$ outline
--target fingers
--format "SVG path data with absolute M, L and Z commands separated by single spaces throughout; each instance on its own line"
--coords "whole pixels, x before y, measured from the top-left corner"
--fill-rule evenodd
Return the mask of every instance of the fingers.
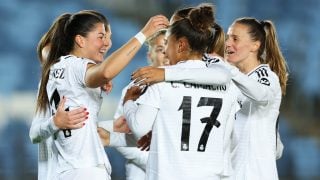
M 86 111 L 86 108 L 80 107 L 79 108 L 69 111 L 61 110 L 57 112 L 57 116 L 59 113 L 59 120 L 58 118 L 59 128 L 66 129 L 77 129 L 81 128 L 85 125 L 85 121 L 88 119 L 89 112 Z
M 161 15 L 157 15 L 152 17 L 151 17 L 148 22 L 145 26 L 141 31 L 147 38 L 156 32 L 161 29 L 167 28 L 169 24 L 169 21 L 165 16 Z
M 149 70 L 150 69 L 153 67 L 145 66 L 147 67 L 143 67 L 138 69 L 132 73 L 131 78 L 131 79 L 135 79 L 140 78 L 141 80 L 141 76 L 145 75 Z
M 136 83 L 139 85 L 151 85 L 158 82 L 164 81 L 165 77 L 165 72 L 163 68 L 148 67 L 144 67 L 137 70 L 132 74 L 131 78 L 134 79 L 134 83 Z
M 145 67 L 141 68 L 134 72 L 131 77 L 135 84 L 136 83 L 140 85 L 147 85 L 147 82 L 150 77 L 149 76 L 150 72 L 151 74 L 151 67 Z M 150 83 L 149 81 L 148 83 Z
M 101 87 L 102 91 L 104 91 L 107 95 L 112 91 L 113 85 L 112 81 L 108 81 L 107 83 L 102 86 Z
M 158 27 L 158 29 L 160 29 L 167 28 L 169 24 L 169 22 L 167 18 L 165 16 L 161 15 L 157 15 L 156 17 L 155 15 L 153 22 L 154 20 L 154 25 Z
M 106 92 L 108 95 L 111 91 L 113 87 L 113 85 L 112 81 L 108 81 L 106 85 L 105 86 Z
M 60 100 L 57 110 L 64 110 L 65 102 L 66 102 L 66 98 L 63 96 Z
M 83 108 L 78 108 L 78 109 L 68 112 L 69 124 L 70 127 L 68 128 L 80 128 L 84 126 L 85 124 L 85 122 L 88 118 L 89 112 L 85 111 L 85 109 Z

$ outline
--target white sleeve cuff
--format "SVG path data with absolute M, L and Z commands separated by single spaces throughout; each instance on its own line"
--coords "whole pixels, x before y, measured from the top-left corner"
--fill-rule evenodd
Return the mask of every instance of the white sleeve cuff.
M 55 125 L 54 120 L 54 116 L 51 116 L 49 120 L 49 127 L 48 125 L 49 129 L 49 131 L 52 135 L 53 134 L 60 129 Z
M 171 68 L 164 68 L 165 72 L 165 81 L 175 81 L 176 78 L 174 78 L 175 72 L 174 74 L 175 71 Z

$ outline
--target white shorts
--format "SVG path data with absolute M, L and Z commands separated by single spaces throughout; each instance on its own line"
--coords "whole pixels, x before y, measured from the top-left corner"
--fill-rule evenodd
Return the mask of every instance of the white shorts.
M 59 174 L 57 179 L 60 180 L 111 180 L 111 176 L 108 174 L 106 169 L 101 167 L 90 167 L 86 168 L 74 169 L 63 172 Z

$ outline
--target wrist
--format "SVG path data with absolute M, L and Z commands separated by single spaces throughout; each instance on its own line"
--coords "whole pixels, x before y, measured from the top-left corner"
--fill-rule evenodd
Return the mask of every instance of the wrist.
M 50 128 L 53 132 L 57 132 L 55 131 L 59 130 L 59 128 L 56 124 L 56 120 L 57 122 L 56 118 L 57 118 L 55 114 L 50 120 L 49 124 L 50 122 Z
M 144 43 L 146 39 L 146 37 L 141 31 L 134 36 L 134 37 L 138 40 L 141 45 L 144 44 Z

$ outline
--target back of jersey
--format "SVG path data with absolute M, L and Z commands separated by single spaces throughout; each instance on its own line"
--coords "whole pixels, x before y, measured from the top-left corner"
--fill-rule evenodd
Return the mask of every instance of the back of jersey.
M 147 91 L 146 94 L 139 99 L 139 103 L 146 104 L 160 108 L 152 130 L 152 140 L 149 155 L 149 159 L 147 167 L 147 173 L 148 179 L 202 179 L 211 179 L 223 173 L 225 164 L 225 155 L 229 153 L 229 145 L 234 116 L 234 109 L 236 102 L 236 98 L 233 92 L 234 88 L 231 83 L 224 85 L 204 85 L 185 83 L 169 82 L 152 85 Z M 205 64 L 201 61 L 188 61 L 175 66 L 191 67 L 194 68 L 205 67 Z

